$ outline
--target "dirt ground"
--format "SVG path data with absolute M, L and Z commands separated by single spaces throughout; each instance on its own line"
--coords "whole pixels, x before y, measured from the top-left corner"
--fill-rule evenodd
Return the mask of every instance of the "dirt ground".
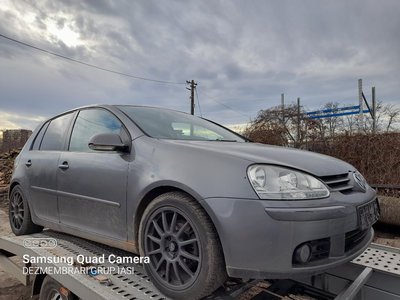
M 398 227 L 391 227 L 389 232 L 388 233 L 387 228 L 382 229 L 382 225 L 380 225 L 375 228 L 375 237 L 373 242 L 376 243 L 393 247 L 400 248 L 400 234 L 399 236 L 400 228 Z
M 30 299 L 30 291 L 31 287 L 22 285 L 19 281 L 11 276 L 0 268 L 0 300 L 21 300 Z M 375 237 L 374 242 L 377 243 L 387 245 L 394 247 L 400 248 L 400 235 L 397 233 L 400 232 L 399 227 L 380 224 L 375 229 Z M 0 202 L 0 236 L 8 235 L 12 234 L 9 224 L 8 215 L 8 209 L 4 203 Z M 246 300 L 259 293 L 260 291 L 265 290 L 266 286 L 259 286 L 257 285 L 244 294 L 240 296 L 240 300 Z M 296 299 L 300 300 L 307 299 L 312 299 L 307 297 L 292 296 L 292 299 Z M 285 300 L 290 298 L 284 297 Z

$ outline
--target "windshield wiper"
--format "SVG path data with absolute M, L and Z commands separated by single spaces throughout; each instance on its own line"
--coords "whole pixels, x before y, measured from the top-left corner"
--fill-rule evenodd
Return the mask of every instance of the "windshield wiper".
M 216 139 L 214 141 L 230 142 L 237 142 L 237 140 L 222 139 Z

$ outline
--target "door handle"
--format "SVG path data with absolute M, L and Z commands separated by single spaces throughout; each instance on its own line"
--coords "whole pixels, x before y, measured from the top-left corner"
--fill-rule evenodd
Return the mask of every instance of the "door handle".
M 30 167 L 32 164 L 31 160 L 29 160 L 24 164 L 28 167 Z
M 68 162 L 64 161 L 61 165 L 58 166 L 59 168 L 65 170 L 69 168 Z

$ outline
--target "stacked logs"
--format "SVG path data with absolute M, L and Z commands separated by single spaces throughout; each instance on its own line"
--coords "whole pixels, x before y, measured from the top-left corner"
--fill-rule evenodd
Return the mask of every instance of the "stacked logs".
M 7 200 L 7 193 L 13 170 L 14 162 L 15 158 L 19 155 L 20 150 L 11 150 L 11 151 L 4 153 L 0 154 L 0 205 L 5 203 Z
M 10 181 L 12 175 L 14 163 L 15 158 L 17 157 L 20 151 L 21 150 L 11 150 L 11 151 L 1 154 L 0 155 L 0 185 L 8 185 Z

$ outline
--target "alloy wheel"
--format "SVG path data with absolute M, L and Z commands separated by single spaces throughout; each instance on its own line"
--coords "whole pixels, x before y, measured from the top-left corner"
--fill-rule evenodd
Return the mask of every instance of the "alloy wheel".
M 24 215 L 24 207 L 23 198 L 22 194 L 18 191 L 16 191 L 12 193 L 10 201 L 10 208 L 11 220 L 13 224 L 16 229 L 21 229 L 22 225 L 23 225 Z
M 171 288 L 184 288 L 190 285 L 196 280 L 199 273 L 201 261 L 200 241 L 197 233 L 191 221 L 184 213 L 173 207 L 161 207 L 152 214 L 147 224 L 145 232 L 145 255 L 150 256 L 150 267 L 152 271 L 160 280 L 165 285 Z

